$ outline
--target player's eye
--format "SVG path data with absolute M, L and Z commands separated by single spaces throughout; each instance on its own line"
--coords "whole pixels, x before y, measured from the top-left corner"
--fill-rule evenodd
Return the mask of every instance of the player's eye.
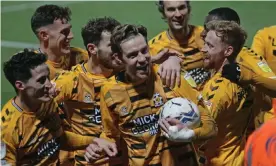
M 66 36 L 68 36 L 70 32 L 70 29 L 65 29 L 61 31 L 62 34 Z
M 178 10 L 182 10 L 186 9 L 186 5 L 180 5 L 182 6 L 178 7 Z
M 168 10 L 167 11 L 173 12 L 174 10 L 175 12 L 175 8 L 170 7 L 166 9 Z
M 207 45 L 211 48 L 215 47 L 213 45 L 209 44 Z
M 148 53 L 149 51 L 148 47 L 146 47 L 142 49 L 141 53 L 144 54 Z
M 139 54 L 136 52 L 132 52 L 134 53 L 130 53 L 127 57 L 131 59 L 133 59 Z
M 44 84 L 47 78 L 46 76 L 42 76 L 44 77 L 40 77 L 37 81 L 38 82 L 41 84 Z

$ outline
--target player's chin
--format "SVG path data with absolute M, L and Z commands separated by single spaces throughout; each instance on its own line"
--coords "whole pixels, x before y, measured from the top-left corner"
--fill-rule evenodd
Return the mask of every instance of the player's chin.
M 40 96 L 39 101 L 44 102 L 48 102 L 53 98 L 49 95 L 45 95 L 41 97 Z
M 173 30 L 182 30 L 183 28 L 184 27 L 182 23 L 174 22 L 173 21 L 172 26 Z
M 137 74 L 136 75 L 139 80 L 144 80 L 148 79 L 148 78 L 150 74 L 150 70 L 148 66 L 145 70 L 137 70 Z
M 137 76 L 137 80 L 143 81 L 142 80 L 144 81 L 148 79 L 149 78 L 149 74 L 147 73 L 138 73 Z
M 204 68 L 207 69 L 211 69 L 211 67 L 210 63 L 208 59 L 205 59 L 203 65 Z
M 68 47 L 62 48 L 61 52 L 64 54 L 70 54 L 71 52 L 71 50 L 69 46 Z

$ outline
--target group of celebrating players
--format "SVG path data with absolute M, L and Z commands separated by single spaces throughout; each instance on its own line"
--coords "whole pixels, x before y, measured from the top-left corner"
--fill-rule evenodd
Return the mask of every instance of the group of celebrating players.
M 169 28 L 147 41 L 147 29 L 141 25 L 123 24 L 110 17 L 103 17 L 89 20 L 81 32 L 85 50 L 69 46 L 73 36 L 71 29 L 71 12 L 69 8 L 55 5 L 44 5 L 37 8 L 31 19 L 32 30 L 39 40 L 39 50 L 27 48 L 11 57 L 3 66 L 5 76 L 15 89 L 17 95 L 4 105 L 1 112 L 1 165 L 129 165 L 133 166 L 148 165 L 210 165 L 219 166 L 264 165 L 268 166 L 276 165 L 275 140 L 276 133 L 272 98 L 276 97 L 275 71 L 276 51 L 276 25 L 258 31 L 253 40 L 252 49 L 244 46 L 248 34 L 240 25 L 240 18 L 233 9 L 225 7 L 213 9 L 205 18 L 204 27 L 189 24 L 191 9 L 190 1 L 160 1 L 157 4 L 158 9 Z M 188 128 L 177 119 L 171 118 L 159 119 L 160 108 L 169 100 L 176 97 L 186 98 L 196 104 L 200 111 L 201 125 L 193 129 Z M 170 130 L 172 126 L 177 126 L 177 131 Z

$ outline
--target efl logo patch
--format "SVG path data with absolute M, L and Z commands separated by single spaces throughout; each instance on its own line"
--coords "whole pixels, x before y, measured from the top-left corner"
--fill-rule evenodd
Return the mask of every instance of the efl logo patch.
M 272 72 L 272 71 L 266 62 L 265 62 L 262 61 L 257 63 L 258 65 L 262 70 L 262 71 L 267 72 Z
M 187 72 L 186 72 L 184 76 L 184 79 L 194 88 L 198 87 L 197 86 L 196 82 L 194 80 L 191 75 Z

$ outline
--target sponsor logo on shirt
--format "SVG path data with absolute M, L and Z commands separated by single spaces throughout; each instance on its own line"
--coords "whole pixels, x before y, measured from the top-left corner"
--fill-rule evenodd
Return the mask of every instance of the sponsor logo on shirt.
M 150 135 L 154 135 L 157 134 L 158 130 L 158 115 L 154 114 L 149 114 L 151 115 L 146 115 L 135 119 L 131 121 L 134 125 L 134 126 L 131 130 L 133 134 L 142 134 L 148 132 L 149 132 Z

